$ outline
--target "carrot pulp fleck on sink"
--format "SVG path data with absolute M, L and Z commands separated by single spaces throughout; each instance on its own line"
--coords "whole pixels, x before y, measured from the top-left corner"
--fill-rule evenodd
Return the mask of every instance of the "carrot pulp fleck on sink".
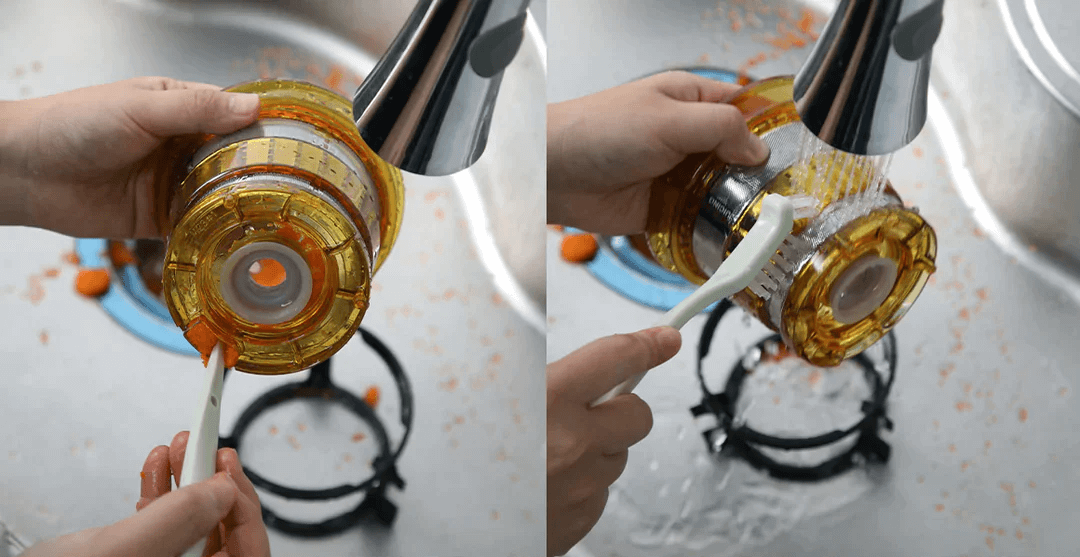
M 372 386 L 367 389 L 364 396 L 364 400 L 367 405 L 373 409 L 377 406 L 380 396 L 380 392 L 377 386 Z
M 110 284 L 110 277 L 109 272 L 105 269 L 84 269 L 79 271 L 76 277 L 76 290 L 78 293 L 88 297 L 99 297 L 105 294 L 109 290 Z
M 798 29 L 815 41 L 818 37 L 817 34 L 812 30 L 815 23 L 815 17 L 812 11 L 806 8 L 801 11 L 801 16 L 797 24 Z
M 778 22 L 776 28 L 779 37 L 770 38 L 767 42 L 781 51 L 786 51 L 795 48 L 801 48 L 806 46 L 807 42 L 805 38 L 797 34 L 791 29 L 789 25 L 784 22 Z
M 122 267 L 134 263 L 135 259 L 132 253 L 123 242 L 115 241 L 109 241 L 108 254 L 109 258 L 115 267 Z
M 70 252 L 66 252 L 63 256 L 63 260 L 68 263 L 74 265 L 79 265 L 81 261 L 76 252 L 72 251 Z
M 738 11 L 733 9 L 728 12 L 728 17 L 731 23 L 731 28 L 732 32 L 738 33 L 742 29 L 743 25 L 743 21 Z
M 325 81 L 325 84 L 331 89 L 336 90 L 341 84 L 344 78 L 344 70 L 339 66 L 335 65 L 330 68 L 330 72 Z
M 813 29 L 817 19 L 811 10 L 803 8 L 799 18 L 796 22 L 785 8 L 777 11 L 782 21 L 778 22 L 776 26 L 776 32 L 778 37 L 766 32 L 764 41 L 774 49 L 770 52 L 763 51 L 750 58 L 738 68 L 738 83 L 744 86 L 752 81 L 746 76 L 748 70 L 770 59 L 778 59 L 783 53 L 792 49 L 806 47 L 810 41 L 818 39 L 818 35 Z M 735 25 L 737 21 L 733 19 L 733 30 L 740 26 Z
M 563 240 L 561 246 L 561 253 L 563 258 L 567 261 L 573 263 L 584 263 L 592 260 L 597 254 L 599 247 L 597 240 L 592 234 L 568 234 Z

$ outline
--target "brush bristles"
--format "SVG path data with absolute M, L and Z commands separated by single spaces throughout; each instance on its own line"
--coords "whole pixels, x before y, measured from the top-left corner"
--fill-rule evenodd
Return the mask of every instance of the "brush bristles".
M 779 293 L 781 283 L 789 281 L 795 273 L 795 266 L 802 258 L 807 248 L 806 241 L 802 238 L 789 234 L 784 240 L 770 259 L 748 287 L 753 293 L 762 298 L 769 298 Z M 792 203 L 795 219 L 812 219 L 820 213 L 818 205 L 819 201 L 811 196 L 798 194 L 788 196 L 788 200 Z
M 801 247 L 805 243 L 802 239 L 788 234 L 772 258 L 768 261 L 749 286 L 750 291 L 762 298 L 771 297 L 779 292 L 781 282 L 793 277 L 795 270 L 795 266 L 802 251 Z
M 804 195 L 793 195 L 788 197 L 792 204 L 794 211 L 794 216 L 795 220 L 813 218 L 819 213 L 818 208 L 818 200 L 812 197 Z

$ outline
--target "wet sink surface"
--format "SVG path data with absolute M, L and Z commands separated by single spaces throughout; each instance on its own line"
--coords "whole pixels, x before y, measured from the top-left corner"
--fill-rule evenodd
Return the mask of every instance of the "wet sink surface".
M 883 467 L 856 470 L 825 483 L 804 486 L 773 481 L 741 462 L 710 457 L 688 409 L 702 399 L 694 374 L 694 354 L 705 318 L 698 317 L 684 328 L 684 351 L 644 380 L 637 391 L 654 409 L 655 424 L 651 435 L 632 451 L 625 475 L 615 484 L 605 517 L 571 554 L 580 557 L 772 555 L 1059 555 L 1072 553 L 1080 539 L 1074 525 L 1079 472 L 1069 463 L 1080 454 L 1074 396 L 1079 348 L 1072 333 L 1080 316 L 1073 296 L 994 242 L 964 202 L 955 179 L 963 174 L 958 132 L 941 99 L 948 96 L 947 82 L 932 81 L 930 121 L 915 142 L 895 155 L 888 175 L 905 201 L 918 207 L 939 234 L 938 274 L 897 329 L 900 364 L 887 411 L 896 428 L 883 436 L 893 449 L 890 461 Z M 664 69 L 708 66 L 762 77 L 795 73 L 810 50 L 778 39 L 778 14 L 783 8 L 792 20 L 784 30 L 795 30 L 805 7 L 813 16 L 813 32 L 821 29 L 834 2 L 749 1 L 633 3 L 620 9 L 568 0 L 551 1 L 549 101 L 560 101 L 600 90 Z M 569 353 L 587 339 L 649 326 L 660 314 L 607 289 L 584 269 L 560 260 L 558 233 L 548 236 L 549 308 L 548 361 Z M 762 331 L 744 337 L 715 339 L 705 369 L 720 375 Z M 962 24 L 963 6 L 949 12 L 942 40 Z
M 371 306 L 362 324 L 393 350 L 413 383 L 415 425 L 398 467 L 407 487 L 389 492 L 399 511 L 392 529 L 369 523 L 331 538 L 306 540 L 270 532 L 274 555 L 480 555 L 497 546 L 499 555 L 533 556 L 543 552 L 543 419 L 541 366 L 544 360 L 543 187 L 543 100 L 544 44 L 534 21 L 527 39 L 503 81 L 487 153 L 472 171 L 439 180 L 406 175 L 407 199 L 402 233 L 391 256 L 374 281 Z M 197 359 L 157 349 L 119 326 L 97 303 L 77 297 L 72 287 L 76 268 L 62 259 L 73 247 L 72 239 L 30 229 L 1 229 L 0 234 L 0 337 L 0 368 L 9 387 L 0 391 L 0 520 L 28 542 L 111 522 L 130 515 L 139 496 L 139 471 L 147 452 L 189 426 L 192 406 L 202 373 Z M 0 99 L 25 98 L 142 75 L 160 75 L 225 85 L 265 77 L 293 77 L 322 84 L 349 96 L 407 17 L 412 2 L 237 2 L 101 1 L 7 2 L 0 28 Z M 251 461 L 280 483 L 312 489 L 367 478 L 371 439 L 357 419 L 332 409 L 292 402 L 257 420 L 244 440 Z M 373 385 L 383 393 L 377 411 L 395 441 L 401 433 L 397 413 L 401 403 L 381 362 L 356 338 L 332 359 L 333 380 L 361 397 Z M 226 381 L 221 428 L 227 435 L 242 410 L 265 391 L 308 374 L 272 378 L 233 373 Z M 352 508 L 359 500 L 297 505 L 263 493 L 264 502 L 289 519 L 319 520 Z

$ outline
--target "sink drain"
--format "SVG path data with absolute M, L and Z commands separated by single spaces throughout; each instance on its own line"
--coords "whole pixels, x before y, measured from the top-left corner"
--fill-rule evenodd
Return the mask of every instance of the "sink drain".
M 642 253 L 640 246 L 634 246 L 634 238 L 625 236 L 601 236 L 600 248 L 595 257 L 586 264 L 587 271 L 606 287 L 628 299 L 648 307 L 662 311 L 670 310 L 693 292 L 697 287 L 679 275 L 667 270 Z M 683 67 L 674 70 L 685 71 L 722 82 L 737 84 L 745 82 L 746 78 L 733 71 L 707 67 Z M 575 233 L 579 231 L 567 229 L 567 233 Z M 704 311 L 711 311 L 714 305 Z
M 102 309 L 124 328 L 142 340 L 160 348 L 179 354 L 195 357 L 200 355 L 184 337 L 182 331 L 175 325 L 163 300 L 149 288 L 136 261 L 114 263 L 109 256 L 110 247 L 108 239 L 80 239 L 76 241 L 75 250 L 81 265 L 91 268 L 108 268 L 114 277 L 113 287 L 98 299 Z M 124 242 L 123 246 L 130 251 L 135 251 L 135 242 Z
M 292 401 L 324 401 L 342 407 L 362 421 L 373 435 L 379 451 L 371 463 L 373 471 L 369 477 L 360 482 L 319 489 L 302 489 L 283 485 L 256 472 L 248 464 L 244 464 L 244 472 L 256 487 L 291 501 L 318 502 L 333 502 L 358 493 L 363 495 L 359 504 L 352 509 L 333 517 L 315 522 L 303 522 L 286 518 L 269 508 L 264 500 L 262 507 L 263 519 L 268 527 L 296 537 L 313 538 L 330 536 L 354 527 L 367 518 L 373 518 L 385 526 L 392 526 L 397 514 L 397 507 L 388 496 L 389 488 L 405 489 L 405 483 L 398 472 L 396 464 L 410 434 L 413 415 L 413 397 L 410 383 L 403 369 L 390 349 L 370 332 L 360 327 L 358 332 L 365 344 L 376 353 L 385 364 L 397 387 L 400 400 L 399 418 L 404 430 L 395 448 L 392 443 L 386 427 L 374 410 L 372 404 L 334 383 L 330 374 L 332 357 L 314 366 L 305 380 L 279 386 L 260 396 L 241 413 L 230 436 L 221 438 L 218 446 L 234 448 L 244 462 L 241 439 L 258 417 L 271 409 Z
M 897 357 L 895 335 L 891 332 L 876 345 L 834 368 L 818 368 L 788 353 L 780 336 L 775 334 L 759 340 L 731 369 L 720 392 L 710 390 L 702 365 L 721 320 L 734 306 L 729 300 L 723 300 L 709 316 L 698 346 L 697 373 L 704 396 L 702 402 L 690 410 L 696 420 L 709 423 L 702 432 L 710 453 L 738 458 L 780 480 L 814 482 L 833 478 L 862 463 L 886 463 L 890 456 L 890 447 L 879 435 L 880 430 L 892 430 L 892 423 L 886 415 L 886 400 L 895 377 Z

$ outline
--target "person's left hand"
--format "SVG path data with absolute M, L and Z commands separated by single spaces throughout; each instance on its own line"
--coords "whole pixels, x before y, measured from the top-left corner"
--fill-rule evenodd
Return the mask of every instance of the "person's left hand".
M 80 531 L 35 545 L 23 553 L 25 557 L 177 557 L 203 539 L 208 539 L 204 556 L 221 557 L 270 557 L 268 535 L 261 514 L 261 507 L 253 485 L 244 474 L 236 453 L 233 449 L 220 449 L 217 454 L 217 474 L 211 479 L 171 491 L 172 482 L 179 482 L 189 432 L 182 432 L 173 438 L 171 446 L 157 446 L 146 459 L 142 473 L 141 497 L 136 506 L 136 514 L 113 525 Z
M 217 86 L 158 77 L 142 77 L 28 100 L 0 102 L 0 206 L 0 224 L 22 225 L 43 228 L 77 237 L 132 238 L 158 238 L 162 234 L 154 220 L 155 195 L 152 189 L 154 157 L 169 137 L 200 133 L 226 134 L 241 129 L 256 121 L 259 105 L 258 95 L 224 92 Z
M 628 235 L 646 232 L 653 182 L 693 154 L 714 152 L 724 162 L 753 166 L 764 164 L 770 155 L 767 144 L 751 132 L 742 113 L 728 102 L 741 87 L 687 72 L 673 71 L 658 74 L 580 98 L 549 105 L 547 124 L 547 215 L 549 224 L 568 226 L 599 234 Z

